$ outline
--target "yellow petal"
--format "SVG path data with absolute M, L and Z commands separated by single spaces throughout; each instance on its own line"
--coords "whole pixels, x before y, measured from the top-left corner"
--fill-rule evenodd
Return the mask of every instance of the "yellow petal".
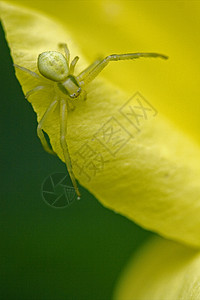
M 103 55 L 118 52 L 131 52 L 150 51 L 163 52 L 169 55 L 170 59 L 163 70 L 163 65 L 158 62 L 145 61 L 141 61 L 130 66 L 129 62 L 124 62 L 120 64 L 120 70 L 118 64 L 114 64 L 109 68 L 104 71 L 104 76 L 131 94 L 136 90 L 139 90 L 149 98 L 153 97 L 155 106 L 160 113 L 163 113 L 173 121 L 181 128 L 192 136 L 200 143 L 200 137 L 199 133 L 200 121 L 199 115 L 200 107 L 199 71 L 200 59 L 200 41 L 199 37 L 200 25 L 200 1 L 129 1 L 125 0 L 121 1 L 65 1 L 61 0 L 51 1 L 41 0 L 28 1 L 26 0 L 19 0 L 18 2 L 37 8 L 60 18 L 67 26 L 81 45 L 81 48 L 88 59 L 95 59 L 97 55 Z M 124 75 L 119 77 L 119 73 Z
M 118 300 L 195 300 L 200 299 L 200 255 L 199 251 L 185 247 L 179 244 L 159 238 L 149 242 L 148 244 L 143 247 L 128 265 L 120 279 L 116 288 L 113 299 Z
M 75 174 L 81 184 L 95 195 L 103 205 L 120 213 L 146 228 L 156 231 L 164 236 L 191 244 L 200 246 L 199 232 L 200 228 L 200 152 L 199 147 L 166 121 L 160 114 L 156 114 L 156 108 L 154 108 L 154 96 L 145 100 L 145 95 L 136 93 L 132 98 L 118 88 L 99 78 L 92 82 L 87 88 L 88 97 L 87 101 L 78 103 L 75 111 L 69 113 L 68 120 L 68 131 L 67 140 Z M 58 42 L 68 42 L 72 57 L 79 55 L 81 59 L 77 68 L 78 72 L 87 66 L 82 55 L 69 34 L 67 29 L 55 21 L 47 18 L 41 14 L 2 2 L 0 12 L 1 18 L 14 62 L 33 71 L 37 71 L 37 57 L 41 52 L 49 50 L 58 50 Z M 49 135 L 52 147 L 63 161 L 63 155 L 60 144 L 60 128 L 59 109 L 56 109 L 52 115 L 47 121 L 44 128 Z M 54 90 L 50 87 L 31 96 L 30 101 L 40 120 L 46 109 L 54 97 Z M 25 92 L 38 85 L 38 81 L 17 69 L 17 76 Z M 151 59 L 148 64 L 159 66 L 156 70 L 159 74 L 163 74 L 168 63 L 167 61 Z M 142 59 L 134 62 L 129 61 L 130 65 L 140 64 Z M 148 109 L 144 111 L 139 107 L 140 103 Z M 135 119 L 133 111 L 140 115 Z M 167 91 L 160 91 L 162 97 Z

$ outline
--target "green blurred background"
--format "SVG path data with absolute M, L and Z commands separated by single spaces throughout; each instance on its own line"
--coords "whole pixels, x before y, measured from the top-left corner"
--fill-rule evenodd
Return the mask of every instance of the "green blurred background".
M 75 201 L 71 206 L 64 209 L 56 209 L 49 206 L 43 201 L 41 194 L 41 186 L 45 178 L 52 173 L 66 171 L 65 166 L 59 159 L 44 152 L 36 133 L 36 116 L 31 106 L 24 97 L 20 86 L 15 76 L 8 47 L 1 26 L 0 31 L 1 76 L 1 165 L 0 230 L 1 238 L 0 261 L 0 299 L 56 300 L 67 299 L 108 300 L 112 298 L 112 292 L 117 279 L 131 255 L 151 234 L 137 226 L 132 222 L 121 216 L 105 208 L 85 189 L 80 188 L 82 198 L 80 202 Z

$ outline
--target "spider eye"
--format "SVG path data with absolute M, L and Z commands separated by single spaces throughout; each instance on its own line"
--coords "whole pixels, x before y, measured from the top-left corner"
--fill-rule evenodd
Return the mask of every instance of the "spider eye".
M 71 98 L 76 98 L 80 95 L 81 91 L 81 90 L 80 86 L 77 91 L 70 95 Z
M 45 77 L 53 81 L 57 81 L 58 82 L 62 81 L 67 77 L 69 72 L 69 68 L 68 63 L 65 57 L 61 53 L 54 51 L 49 51 L 41 53 L 38 57 L 38 69 L 41 74 Z

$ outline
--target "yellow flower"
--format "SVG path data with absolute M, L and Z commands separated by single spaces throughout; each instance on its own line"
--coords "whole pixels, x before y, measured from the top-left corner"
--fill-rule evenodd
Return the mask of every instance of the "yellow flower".
M 78 181 L 98 198 L 102 204 L 128 217 L 144 227 L 158 232 L 164 236 L 194 245 L 200 245 L 199 233 L 200 225 L 200 184 L 200 152 L 198 146 L 166 120 L 160 112 L 156 115 L 158 101 L 162 102 L 164 98 L 171 98 L 171 94 L 167 97 L 171 83 L 177 84 L 171 77 L 178 67 L 178 62 L 176 62 L 178 43 L 174 47 L 174 51 L 169 48 L 153 42 L 150 47 L 146 45 L 143 37 L 143 45 L 139 44 L 141 51 L 149 50 L 168 54 L 170 58 L 169 62 L 154 59 L 131 61 L 127 62 L 127 70 L 133 70 L 137 67 L 135 76 L 131 76 L 131 71 L 123 71 L 123 76 L 132 88 L 133 96 L 99 77 L 87 87 L 88 98 L 86 102 L 77 105 L 76 110 L 69 114 L 67 139 L 74 169 Z M 72 38 L 66 25 L 57 22 L 38 13 L 1 2 L 1 17 L 14 62 L 33 71 L 37 72 L 37 57 L 41 52 L 49 50 L 59 50 L 58 46 L 59 42 L 67 42 L 72 56 L 79 55 L 81 60 L 77 67 L 78 72 L 87 66 L 82 54 Z M 45 124 L 44 129 L 49 135 L 52 148 L 63 161 L 64 159 L 59 137 L 60 133 L 59 109 L 56 109 Z M 54 96 L 49 87 L 30 96 L 30 101 L 40 120 Z M 37 80 L 17 69 L 16 73 L 25 93 L 38 84 Z M 141 86 L 136 83 L 137 72 L 141 65 L 146 78 Z M 151 76 L 156 72 L 155 82 L 150 92 L 146 83 L 150 69 Z M 136 119 L 130 110 L 141 104 L 147 108 L 149 115 L 138 108 Z M 118 77 L 122 77 L 121 61 L 118 70 Z M 134 36 L 139 36 L 139 32 L 134 28 Z M 159 34 L 162 29 L 158 27 L 158 33 L 155 28 L 155 34 Z M 111 134 L 112 129 L 116 131 L 117 135 Z M 90 53 L 91 46 L 89 42 L 88 52 Z M 163 75 L 166 77 L 163 85 Z M 108 67 L 113 68 L 114 63 Z M 191 102 L 197 103 L 192 98 Z M 198 93 L 192 89 L 192 93 Z M 183 88 L 186 83 L 182 82 Z M 123 5 L 120 1 L 119 5 Z
M 49 12 L 59 19 L 50 18 L 38 12 L 1 2 L 0 15 L 14 63 L 37 72 L 37 58 L 40 53 L 50 50 L 61 51 L 57 44 L 67 42 L 72 57 L 81 56 L 77 66 L 77 73 L 84 69 L 97 57 L 115 52 L 119 53 L 134 52 L 153 52 L 164 53 L 171 58 L 167 61 L 149 59 L 125 62 L 113 63 L 96 79 L 87 86 L 87 101 L 78 103 L 76 109 L 68 114 L 68 132 L 66 138 L 71 156 L 74 172 L 80 184 L 89 190 L 105 206 L 127 217 L 143 227 L 156 232 L 165 237 L 194 246 L 200 247 L 200 158 L 199 139 L 200 111 L 198 82 L 199 72 L 199 10 L 200 6 L 197 2 L 145 1 L 116 1 L 68 2 L 58 1 L 52 5 L 53 1 L 35 1 L 31 5 Z M 138 299 L 161 299 L 168 286 L 176 292 L 169 294 L 174 299 L 184 294 L 185 299 L 197 299 L 182 291 L 173 289 L 176 281 L 180 288 L 183 283 L 182 279 L 188 267 L 194 275 L 199 262 L 198 254 L 193 260 L 194 251 L 170 242 L 165 241 L 149 247 L 142 258 L 145 262 L 138 260 L 133 272 L 129 271 L 117 293 L 117 299 L 128 300 L 138 295 Z M 64 162 L 60 139 L 60 118 L 58 107 L 46 122 L 44 128 L 49 137 L 53 149 Z M 51 85 L 32 95 L 29 99 L 40 121 L 44 113 L 54 96 Z M 38 85 L 38 80 L 16 69 L 16 74 L 24 93 Z M 174 270 L 164 263 L 165 247 L 170 250 L 174 258 L 180 257 L 180 263 L 187 268 L 179 272 L 179 264 L 173 263 Z M 161 259 L 163 268 L 157 270 L 156 280 L 149 282 L 144 294 L 140 290 L 145 279 L 153 276 L 153 265 Z M 139 288 L 129 289 L 139 270 L 138 283 Z M 143 274 L 147 261 L 152 263 L 148 273 Z M 165 279 L 166 273 L 172 282 L 167 285 Z M 17 3 L 27 3 L 25 0 Z M 153 293 L 158 289 L 158 294 Z
M 200 287 L 199 283 L 200 279 L 200 255 L 199 251 L 189 248 L 177 243 L 158 238 L 149 242 L 128 265 L 118 284 L 114 293 L 113 300 L 192 300 L 196 300 L 200 298 Z

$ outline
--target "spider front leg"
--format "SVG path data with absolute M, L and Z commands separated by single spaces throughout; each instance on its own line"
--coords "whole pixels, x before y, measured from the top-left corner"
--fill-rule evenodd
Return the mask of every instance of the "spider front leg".
M 100 61 L 91 69 L 90 68 L 90 67 L 78 75 L 77 78 L 81 86 L 83 86 L 89 83 L 107 66 L 110 61 L 114 61 L 125 60 L 136 59 L 142 57 L 155 57 L 153 58 L 159 57 L 163 59 L 167 59 L 168 57 L 162 54 L 154 53 L 128 53 L 126 54 L 113 54 L 108 56 L 104 59 Z
M 89 66 L 85 69 L 77 76 L 77 79 L 80 83 L 83 79 L 84 78 L 99 64 L 101 60 L 97 60 L 95 61 Z
M 44 135 L 42 128 L 45 121 L 53 110 L 54 110 L 58 102 L 58 99 L 55 99 L 49 106 L 44 114 L 42 118 L 38 124 L 37 129 L 37 134 L 45 151 L 51 154 L 55 155 L 55 153 L 49 146 Z
M 61 145 L 63 152 L 66 165 L 73 185 L 76 193 L 77 195 L 77 199 L 80 199 L 80 193 L 77 184 L 72 168 L 71 160 L 69 152 L 68 147 L 66 140 L 67 130 L 67 104 L 65 99 L 61 99 L 60 104 L 60 139 Z

